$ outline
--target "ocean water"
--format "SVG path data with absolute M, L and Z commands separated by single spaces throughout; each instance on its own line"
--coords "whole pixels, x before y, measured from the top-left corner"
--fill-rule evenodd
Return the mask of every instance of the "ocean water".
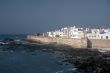
M 60 52 L 57 51 L 52 53 L 53 52 L 45 52 L 41 50 L 36 50 L 36 49 L 32 51 L 30 48 L 26 48 L 22 46 L 5 46 L 1 45 L 0 48 L 0 73 L 78 73 L 74 71 L 76 70 L 76 69 L 73 64 L 71 64 L 68 62 L 62 62 L 66 59 L 64 54 Z M 25 38 L 26 35 L 2 35 L 1 34 L 0 39 L 7 38 L 21 39 Z
M 17 39 L 22 39 L 26 37 L 26 34 L 0 34 L 0 40 L 2 40 L 6 38 Z
M 39 51 L 38 50 L 34 52 L 18 51 L 20 52 L 15 51 L 17 52 L 10 50 L 11 51 L 6 51 L 7 50 L 3 51 L 0 51 L 0 73 L 67 73 L 71 71 L 74 67 L 74 66 L 68 63 L 68 65 L 66 65 L 67 63 L 66 64 L 61 61 L 65 58 L 60 54 L 62 53 L 50 53 Z

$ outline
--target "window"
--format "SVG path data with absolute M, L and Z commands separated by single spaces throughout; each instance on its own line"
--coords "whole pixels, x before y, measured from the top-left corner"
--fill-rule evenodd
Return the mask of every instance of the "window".
M 108 36 L 106 36 L 106 39 L 108 39 Z
M 101 39 L 103 39 L 103 36 L 101 36 Z

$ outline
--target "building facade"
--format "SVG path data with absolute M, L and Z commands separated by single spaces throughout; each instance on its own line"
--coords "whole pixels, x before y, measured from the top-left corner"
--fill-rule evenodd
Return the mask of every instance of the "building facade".
M 47 32 L 49 38 L 50 37 L 57 37 L 66 38 L 79 39 L 83 38 L 94 39 L 110 39 L 110 29 L 95 29 L 85 28 L 87 29 L 81 28 L 77 28 L 74 26 L 75 27 L 70 27 L 66 28 L 68 27 L 62 28 L 60 30 L 56 30 L 51 32 Z

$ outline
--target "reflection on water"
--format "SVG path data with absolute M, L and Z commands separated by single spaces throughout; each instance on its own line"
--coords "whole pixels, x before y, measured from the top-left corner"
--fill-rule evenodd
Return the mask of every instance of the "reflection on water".
M 0 73 L 71 73 L 71 71 L 75 69 L 74 66 L 66 62 L 62 62 L 65 58 L 64 59 L 64 54 L 60 53 L 62 52 L 57 52 L 53 53 L 45 52 L 38 50 L 31 51 L 24 49 L 23 48 L 23 47 L 18 46 L 20 47 L 15 46 L 17 47 L 1 46 L 0 47 Z M 16 50 L 13 49 L 17 48 L 16 49 Z

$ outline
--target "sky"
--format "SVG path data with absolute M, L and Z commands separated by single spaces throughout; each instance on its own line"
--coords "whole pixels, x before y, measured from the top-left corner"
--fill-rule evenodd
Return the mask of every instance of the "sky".
M 61 28 L 62 27 L 67 27 L 76 25 L 78 27 L 89 27 L 94 28 L 92 27 L 98 28 L 96 27 L 109 28 L 110 26 L 110 0 L 0 0 L 0 34 L 22 34 L 29 33 L 27 34 L 36 33 L 41 33 L 45 32 L 50 31 Z

